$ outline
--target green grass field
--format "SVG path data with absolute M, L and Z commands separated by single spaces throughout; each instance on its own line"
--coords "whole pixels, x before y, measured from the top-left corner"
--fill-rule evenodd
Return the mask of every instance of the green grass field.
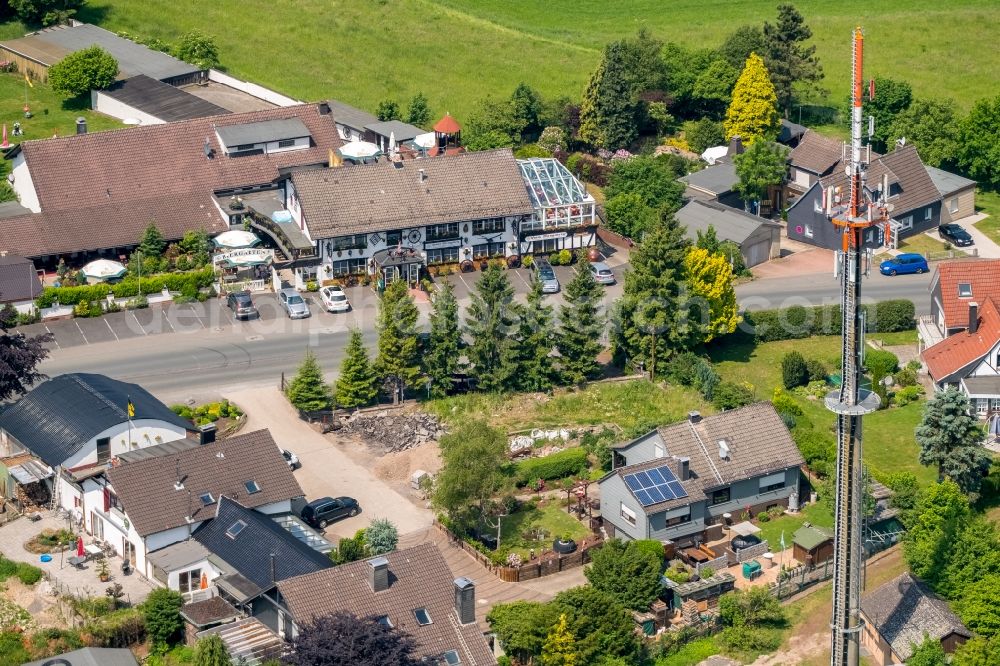
M 1000 243 L 1000 193 L 977 190 L 976 197 L 976 213 L 987 213 L 990 216 L 975 224 L 975 227 L 995 241 Z
M 119 120 L 91 111 L 77 100 L 64 100 L 52 91 L 46 84 L 35 82 L 33 87 L 27 87 L 28 103 L 33 115 L 29 120 L 24 117 L 25 93 L 26 84 L 23 77 L 17 74 L 0 74 L 0 123 L 6 124 L 9 142 L 14 143 L 28 139 L 39 139 L 51 137 L 56 133 L 60 136 L 66 136 L 75 133 L 75 119 L 80 116 L 86 117 L 88 124 L 88 131 L 97 131 L 125 127 Z M 20 122 L 24 133 L 22 137 L 13 137 L 12 132 L 13 122 Z
M 190 29 L 199 29 L 216 37 L 223 63 L 231 73 L 306 100 L 334 97 L 372 111 L 383 98 L 407 99 L 420 90 L 426 94 L 436 115 L 449 111 L 461 120 L 479 99 L 490 93 L 507 95 L 522 79 L 546 94 L 579 97 L 605 43 L 647 26 L 655 36 L 693 46 L 716 46 L 736 26 L 774 19 L 777 0 L 676 0 L 667 6 L 657 0 L 631 0 L 627 4 L 595 0 L 508 0 L 364 0 L 277 2 L 256 0 L 90 0 L 78 17 L 106 27 L 171 41 Z M 994 74 L 1000 70 L 1000 51 L 994 48 L 1000 5 L 984 0 L 886 0 L 876 3 L 853 0 L 837 4 L 812 0 L 795 2 L 814 32 L 814 42 L 827 74 L 825 85 L 835 105 L 847 95 L 851 29 L 860 22 L 868 34 L 867 72 L 910 80 L 918 95 L 954 98 L 965 109 L 978 97 L 996 92 Z M 11 37 L 26 31 L 17 23 L 2 27 L 0 36 Z

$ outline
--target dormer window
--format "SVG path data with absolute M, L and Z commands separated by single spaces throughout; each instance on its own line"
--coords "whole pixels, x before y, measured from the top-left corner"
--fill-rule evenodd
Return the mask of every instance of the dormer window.
M 958 283 L 958 294 L 959 298 L 971 298 L 973 295 L 972 287 L 971 283 Z

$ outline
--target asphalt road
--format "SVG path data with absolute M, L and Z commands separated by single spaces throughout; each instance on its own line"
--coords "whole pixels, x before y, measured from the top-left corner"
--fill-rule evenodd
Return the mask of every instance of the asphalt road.
M 49 330 L 55 335 L 50 358 L 42 364 L 42 371 L 50 375 L 72 372 L 95 372 L 138 383 L 167 401 L 216 398 L 223 388 L 248 388 L 277 385 L 283 372 L 291 376 L 307 348 L 312 348 L 330 376 L 338 369 L 351 328 L 359 327 L 370 350 L 376 345 L 375 320 L 378 299 L 370 289 L 360 287 L 348 291 L 354 308 L 350 313 L 332 314 L 323 312 L 315 298 L 310 319 L 294 321 L 287 320 L 271 294 L 254 297 L 261 314 L 260 320 L 234 321 L 229 311 L 218 301 L 150 309 L 136 313 L 121 313 L 97 319 L 76 319 L 25 328 L 30 332 Z M 736 288 L 741 305 L 749 310 L 804 305 L 821 305 L 839 302 L 838 280 L 826 273 L 749 282 Z M 929 312 L 929 275 L 886 277 L 877 274 L 866 280 L 864 302 L 903 297 L 914 301 L 919 315 Z M 461 305 L 465 306 L 477 273 L 449 276 Z M 511 277 L 518 299 L 523 299 L 528 289 L 527 274 L 519 269 Z M 606 304 L 621 295 L 620 283 L 606 288 Z M 564 285 L 568 281 L 571 269 L 561 266 L 556 269 Z M 424 327 L 430 304 L 419 303 Z M 561 293 L 546 297 L 556 307 L 562 302 Z

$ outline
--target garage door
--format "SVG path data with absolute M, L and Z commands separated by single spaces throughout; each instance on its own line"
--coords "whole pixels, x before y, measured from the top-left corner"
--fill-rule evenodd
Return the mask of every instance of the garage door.
M 765 239 L 743 247 L 743 253 L 747 267 L 751 267 L 764 262 L 768 260 L 770 243 Z

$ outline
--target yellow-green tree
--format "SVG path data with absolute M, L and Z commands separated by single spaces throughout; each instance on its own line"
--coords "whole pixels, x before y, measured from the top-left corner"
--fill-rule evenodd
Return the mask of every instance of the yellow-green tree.
M 777 108 L 777 99 L 775 90 L 763 61 L 757 54 L 751 53 L 732 92 L 732 100 L 726 114 L 724 124 L 727 141 L 736 135 L 742 138 L 744 145 L 750 145 L 759 139 L 774 140 L 777 136 L 780 129 L 780 118 Z
M 727 257 L 722 254 L 714 254 L 703 248 L 693 247 L 686 253 L 684 265 L 687 283 L 694 301 L 694 310 L 700 313 L 702 321 L 703 341 L 708 342 L 718 336 L 734 332 L 739 321 L 732 267 Z
M 561 614 L 559 620 L 549 631 L 542 649 L 540 662 L 541 666 L 577 666 L 578 660 L 575 648 L 575 640 L 568 627 L 566 614 Z

